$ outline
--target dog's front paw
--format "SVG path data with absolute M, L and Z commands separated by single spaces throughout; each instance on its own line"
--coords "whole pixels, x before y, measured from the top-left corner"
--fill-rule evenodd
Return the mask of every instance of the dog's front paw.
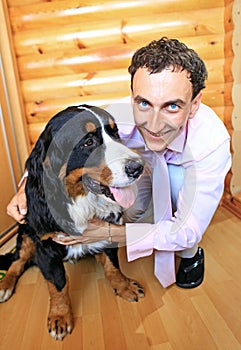
M 123 280 L 121 280 L 121 281 L 117 287 L 113 289 L 115 294 L 130 302 L 137 302 L 137 301 L 145 296 L 144 290 L 142 286 L 137 282 L 134 280 L 132 280 L 127 278 Z
M 56 340 L 63 340 L 63 339 L 66 335 L 71 333 L 73 329 L 73 324 L 74 324 L 72 315 L 71 311 L 67 313 L 62 315 L 63 314 L 52 314 L 50 313 L 48 317 L 48 330 L 52 337 Z
M 1 281 L 0 282 L 0 302 L 5 302 L 10 298 L 13 293 L 13 292 L 15 285 L 10 279 L 7 279 L 6 277 Z

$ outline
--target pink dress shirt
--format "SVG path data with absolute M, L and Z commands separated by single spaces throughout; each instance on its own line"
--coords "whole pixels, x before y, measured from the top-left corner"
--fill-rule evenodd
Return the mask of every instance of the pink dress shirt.
M 231 165 L 230 144 L 230 137 L 224 125 L 218 116 L 207 106 L 202 103 L 194 118 L 190 119 L 186 129 L 169 145 L 165 156 L 167 163 L 182 166 L 184 170 L 184 178 L 183 185 L 179 193 L 177 204 L 177 209 L 172 218 L 168 220 L 162 220 L 155 224 L 145 223 L 126 223 L 127 255 L 130 261 L 153 254 L 154 250 L 169 252 L 181 251 L 192 247 L 200 241 L 212 218 L 218 206 L 224 190 L 224 179 Z M 121 139 L 129 147 L 137 148 L 150 163 L 152 154 L 146 147 L 143 139 L 135 125 L 130 98 L 126 98 L 106 108 L 114 117 L 117 122 Z M 173 276 L 170 276 L 170 280 L 165 283 L 164 288 L 173 283 Z M 161 180 L 159 189 L 161 197 L 165 188 L 161 187 Z

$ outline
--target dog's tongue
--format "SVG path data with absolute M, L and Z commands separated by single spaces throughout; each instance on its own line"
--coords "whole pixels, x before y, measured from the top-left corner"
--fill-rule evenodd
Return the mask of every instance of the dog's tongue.
M 121 206 L 125 208 L 128 208 L 134 203 L 135 199 L 135 195 L 132 186 L 130 186 L 121 188 L 110 187 L 110 190 L 114 197 L 117 203 L 121 205 Z

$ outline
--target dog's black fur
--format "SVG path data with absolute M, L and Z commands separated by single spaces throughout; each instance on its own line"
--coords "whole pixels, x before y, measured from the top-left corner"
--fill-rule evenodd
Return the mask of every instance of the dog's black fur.
M 62 233 L 74 236 L 79 236 L 87 226 L 88 220 L 95 217 L 117 224 L 121 223 L 122 212 L 123 208 L 118 204 L 110 190 L 111 186 L 120 187 L 129 185 L 139 177 L 143 169 L 143 162 L 139 156 L 122 145 L 119 139 L 117 127 L 112 117 L 105 111 L 96 107 L 84 105 L 76 107 L 70 107 L 54 116 L 49 122 L 37 142 L 26 163 L 28 174 L 25 188 L 28 210 L 25 224 L 20 224 L 17 239 L 16 251 L 0 257 L 0 268 L 8 270 L 6 276 L 0 283 L 0 301 L 4 302 L 9 299 L 13 292 L 18 278 L 25 269 L 34 264 L 38 266 L 47 282 L 50 295 L 50 309 L 48 319 L 48 330 L 55 339 L 61 339 L 73 329 L 73 322 L 68 293 L 68 286 L 63 261 L 71 259 L 75 260 L 87 253 L 99 254 L 97 260 L 103 264 L 106 274 L 116 294 L 128 300 L 135 301 L 144 296 L 143 288 L 134 281 L 128 279 L 120 272 L 117 252 L 119 248 L 109 245 L 108 240 L 86 245 L 78 244 L 70 247 L 53 242 L 53 238 Z M 117 160 L 109 158 L 113 147 L 122 154 L 116 154 Z M 117 172 L 123 172 L 124 183 L 117 179 Z M 108 146 L 108 141 L 113 142 L 113 146 Z

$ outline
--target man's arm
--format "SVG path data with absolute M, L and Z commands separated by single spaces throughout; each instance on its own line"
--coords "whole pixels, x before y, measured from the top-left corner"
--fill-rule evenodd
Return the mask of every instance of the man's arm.
M 87 244 L 102 240 L 109 240 L 114 243 L 115 242 L 125 246 L 126 239 L 125 230 L 125 225 L 115 225 L 99 219 L 93 219 L 89 224 L 87 228 L 81 236 L 64 236 L 64 233 L 62 238 L 57 238 L 53 239 L 58 243 L 64 245 L 70 245 L 80 243 Z M 20 184 L 19 190 L 9 203 L 7 207 L 7 214 L 14 218 L 18 222 L 23 224 L 25 221 L 25 216 L 27 212 L 27 203 L 25 191 L 26 175 Z
M 224 179 L 231 165 L 230 148 L 229 139 L 213 152 L 201 160 L 187 167 L 186 170 L 183 187 L 180 191 L 177 206 L 177 210 L 172 220 L 161 221 L 156 224 L 126 224 L 127 247 L 128 261 L 141 257 L 151 255 L 154 249 L 166 251 L 179 251 L 192 247 L 200 241 L 216 210 L 222 196 L 224 187 Z

